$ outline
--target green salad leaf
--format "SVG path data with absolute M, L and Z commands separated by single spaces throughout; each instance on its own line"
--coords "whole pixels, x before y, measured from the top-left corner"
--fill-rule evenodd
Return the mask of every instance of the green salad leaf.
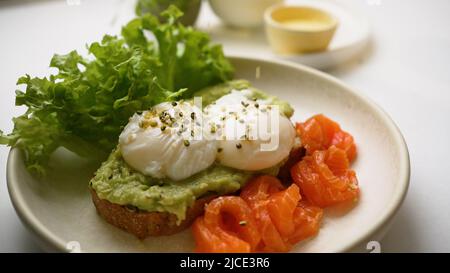
M 180 9 L 184 14 L 179 21 L 185 25 L 193 25 L 197 18 L 202 4 L 202 0 L 138 0 L 136 3 L 135 11 L 137 15 L 141 16 L 146 13 L 150 13 L 157 16 L 160 20 L 164 21 L 166 19 L 162 16 L 159 14 L 166 9 L 171 5 L 173 5 Z
M 27 106 L 27 111 L 22 115 L 13 119 L 14 127 L 12 133 L 5 135 L 0 130 L 0 143 L 21 148 L 25 153 L 26 164 L 29 170 L 40 175 L 45 174 L 50 155 L 59 147 L 64 147 L 84 157 L 90 157 L 94 155 L 106 155 L 116 146 L 118 136 L 132 114 L 147 109 L 160 102 L 191 97 L 193 93 L 205 87 L 232 79 L 233 68 L 224 55 L 220 45 L 212 45 L 208 35 L 192 28 L 181 25 L 178 20 L 182 14 L 176 7 L 172 6 L 162 14 L 166 19 L 163 24 L 155 17 L 149 14 L 136 18 L 123 27 L 121 36 L 113 36 L 105 35 L 101 42 L 95 42 L 88 46 L 89 56 L 84 57 L 73 51 L 65 55 L 54 55 L 50 63 L 51 67 L 57 68 L 57 74 L 42 78 L 26 76 L 20 78 L 16 84 L 25 86 L 25 90 L 16 90 L 16 106 Z
M 190 3 L 194 1 L 199 1 L 197 0 L 138 0 L 136 4 L 135 13 L 140 16 L 149 11 L 152 11 L 157 10 L 161 7 L 168 7 L 171 5 L 173 5 L 180 9 L 181 11 L 185 12 L 189 7 Z

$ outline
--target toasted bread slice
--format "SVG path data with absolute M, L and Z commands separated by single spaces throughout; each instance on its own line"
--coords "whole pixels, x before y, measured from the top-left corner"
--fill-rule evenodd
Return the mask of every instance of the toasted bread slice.
M 112 203 L 106 200 L 99 198 L 95 191 L 91 189 L 92 198 L 98 213 L 109 223 L 126 231 L 136 236 L 140 239 L 145 239 L 146 237 L 153 236 L 169 235 L 177 233 L 190 226 L 194 219 L 203 213 L 206 202 L 207 203 L 215 197 L 213 196 L 205 197 L 197 200 L 186 212 L 186 218 L 177 226 L 177 215 L 165 212 L 151 212 L 143 211 L 133 207 L 124 206 Z

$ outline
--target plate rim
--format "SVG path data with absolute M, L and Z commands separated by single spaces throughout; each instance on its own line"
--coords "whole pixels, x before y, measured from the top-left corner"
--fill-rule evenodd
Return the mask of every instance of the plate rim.
M 330 75 L 313 68 L 300 64 L 282 60 L 270 60 L 252 57 L 248 57 L 233 55 L 227 55 L 230 60 L 241 61 L 260 62 L 272 65 L 278 65 L 285 66 L 308 73 L 328 81 L 340 87 L 343 91 L 348 93 L 367 103 L 388 128 L 391 134 L 401 149 L 399 154 L 400 160 L 400 184 L 394 192 L 389 204 L 378 219 L 368 230 L 365 234 L 355 238 L 349 243 L 341 247 L 336 249 L 336 252 L 347 252 L 355 248 L 362 243 L 367 242 L 373 235 L 382 230 L 385 225 L 389 224 L 401 206 L 405 198 L 409 188 L 410 182 L 410 160 L 408 148 L 403 135 L 396 124 L 388 114 L 379 106 L 368 97 L 360 92 L 356 89 L 352 88 L 340 80 Z M 22 151 L 18 148 L 11 148 L 8 155 L 6 171 L 7 187 L 10 199 L 17 214 L 23 223 L 33 234 L 37 236 L 44 250 L 50 249 L 62 252 L 71 252 L 66 246 L 65 241 L 50 230 L 29 210 L 23 197 L 14 182 L 16 179 L 14 171 L 15 164 L 17 164 L 17 158 Z

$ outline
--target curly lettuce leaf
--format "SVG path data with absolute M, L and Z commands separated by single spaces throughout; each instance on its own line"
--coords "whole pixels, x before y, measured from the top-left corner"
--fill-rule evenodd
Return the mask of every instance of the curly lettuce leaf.
M 185 25 L 193 25 L 196 20 L 201 6 L 202 0 L 137 0 L 135 8 L 135 12 L 138 16 L 142 16 L 147 13 L 150 13 L 157 16 L 160 20 L 165 21 L 165 18 L 159 14 L 170 6 L 173 5 L 180 9 L 184 14 L 178 21 Z
M 136 112 L 148 109 L 152 106 L 161 102 L 190 97 L 196 91 L 204 87 L 232 79 L 233 68 L 225 57 L 220 46 L 212 45 L 207 35 L 177 22 L 182 13 L 176 8 L 172 6 L 162 15 L 166 17 L 165 23 L 161 23 L 156 17 L 148 14 L 133 20 L 123 27 L 121 37 L 105 35 L 101 42 L 95 42 L 88 46 L 90 56 L 86 58 L 73 51 L 65 55 L 54 55 L 50 63 L 51 67 L 57 68 L 58 73 L 44 78 L 33 78 L 28 75 L 20 78 L 16 84 L 25 86 L 25 90 L 16 90 L 16 106 L 27 106 L 27 111 L 22 115 L 13 119 L 14 127 L 12 133 L 5 135 L 0 130 L 0 143 L 20 148 L 24 151 L 26 164 L 29 170 L 44 176 L 51 155 L 57 148 L 64 147 L 84 157 L 106 155 L 116 146 L 118 137 L 130 116 Z M 153 33 L 154 38 L 149 38 L 149 32 Z

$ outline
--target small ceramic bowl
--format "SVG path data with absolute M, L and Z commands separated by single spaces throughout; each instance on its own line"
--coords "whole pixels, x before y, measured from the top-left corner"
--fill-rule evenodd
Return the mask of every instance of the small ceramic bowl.
M 226 24 L 230 26 L 237 27 L 251 28 L 256 27 L 263 25 L 264 19 L 264 11 L 268 8 L 273 5 L 282 3 L 283 0 L 218 0 L 209 0 L 211 6 L 215 14 Z
M 272 48 L 275 52 L 283 54 L 304 53 L 322 51 L 326 49 L 330 43 L 337 28 L 339 22 L 336 18 L 324 11 L 316 8 L 301 6 L 276 5 L 267 9 L 264 16 L 268 40 Z

